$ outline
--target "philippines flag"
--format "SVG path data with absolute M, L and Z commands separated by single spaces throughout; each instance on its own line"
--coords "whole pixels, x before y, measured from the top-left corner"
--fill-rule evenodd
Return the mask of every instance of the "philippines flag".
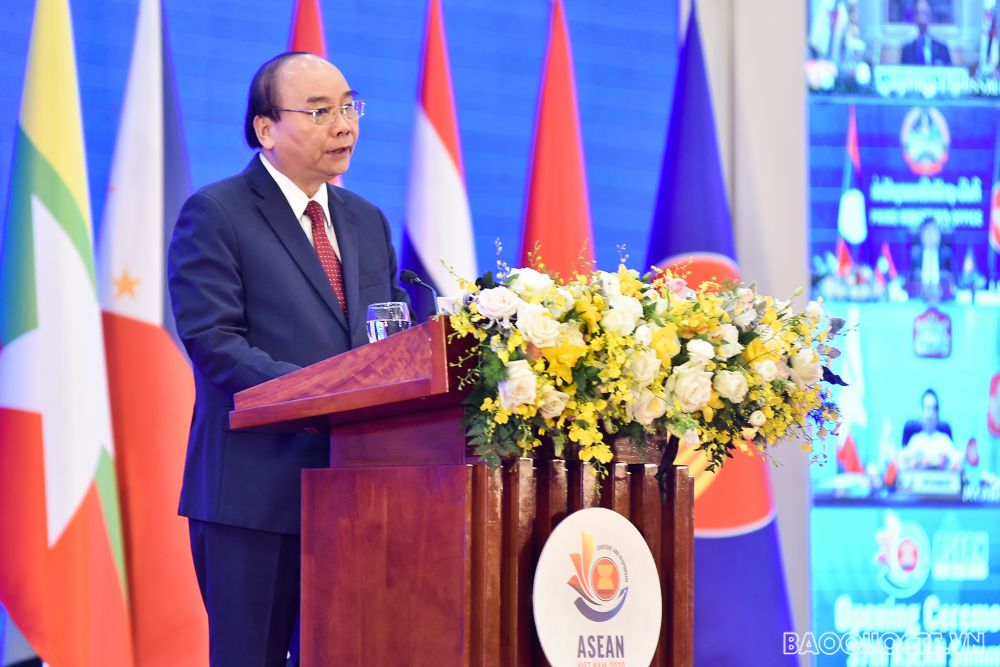
M 191 560 L 187 523 L 177 512 L 194 388 L 189 364 L 174 335 L 164 279 L 165 248 L 181 205 L 190 188 L 167 39 L 162 21 L 160 0 L 141 1 L 98 248 L 98 284 L 107 349 L 107 364 L 122 509 L 134 645 L 137 663 L 145 667 L 204 664 L 208 657 L 207 621 Z
M 91 214 L 70 11 L 67 0 L 38 0 L 34 15 L 21 108 L 16 130 L 9 204 L 0 235 L 0 533 L 4 540 L 0 555 L 0 601 L 43 661 L 55 667 L 131 667 L 133 663 L 126 570 L 102 328 L 92 242 Z
M 521 250 L 520 266 L 528 266 L 536 246 L 546 271 L 568 278 L 576 271 L 591 270 L 595 255 L 570 41 L 562 0 L 555 0 L 552 5 L 550 34 L 543 74 L 540 101 L 536 121 Z
M 688 466 L 695 479 L 695 665 L 709 667 L 720 665 L 760 666 L 797 665 L 795 656 L 781 656 L 781 634 L 792 629 L 767 464 L 760 458 L 736 454 L 719 474 L 706 473 L 706 457 L 691 449 L 682 449 L 675 463 Z M 682 48 L 648 255 L 649 265 L 681 265 L 694 285 L 709 279 L 721 280 L 738 278 L 729 208 L 720 162 L 711 103 L 696 14 L 692 6 L 685 43 Z
M 412 270 L 441 295 L 457 295 L 461 292 L 455 276 L 472 281 L 478 276 L 470 212 L 466 189 L 440 0 L 430 0 L 428 8 L 410 176 L 401 254 L 401 268 Z M 418 318 L 435 311 L 426 289 L 411 288 L 411 303 Z

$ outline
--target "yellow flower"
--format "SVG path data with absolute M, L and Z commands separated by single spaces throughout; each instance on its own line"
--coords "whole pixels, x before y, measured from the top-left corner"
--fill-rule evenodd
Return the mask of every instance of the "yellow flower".
M 628 270 L 622 263 L 619 267 L 617 275 L 619 282 L 621 293 L 626 296 L 638 296 L 642 291 L 644 286 L 637 276 L 637 272 Z
M 672 360 L 680 351 L 680 341 L 677 334 L 677 326 L 669 322 L 662 327 L 653 331 L 651 338 L 650 346 L 656 353 L 657 357 L 667 370 L 671 369 Z
M 568 384 L 572 383 L 572 370 L 580 359 L 587 351 L 586 347 L 564 342 L 556 346 L 541 349 L 543 357 L 548 361 L 550 372 L 556 375 Z
M 598 324 L 602 316 L 602 312 L 605 305 L 604 299 L 598 294 L 593 294 L 589 292 L 585 292 L 577 298 L 575 305 L 575 310 L 579 317 L 587 326 L 588 332 L 592 333 L 598 329 Z

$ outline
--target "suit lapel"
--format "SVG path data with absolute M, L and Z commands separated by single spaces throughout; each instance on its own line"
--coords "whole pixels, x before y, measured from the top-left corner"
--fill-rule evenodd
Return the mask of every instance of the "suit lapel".
M 305 276 L 341 325 L 350 333 L 350 328 L 342 310 L 339 305 L 313 247 L 308 240 L 282 192 L 261 163 L 259 157 L 255 156 L 245 172 L 252 187 L 261 198 L 257 206 L 265 219 Z
M 348 206 L 337 188 L 328 185 L 328 205 L 339 248 L 344 282 L 345 294 L 349 318 L 349 332 L 354 332 L 366 314 L 358 312 L 362 306 L 359 301 L 359 284 L 360 268 L 359 245 L 359 226 L 357 218 Z

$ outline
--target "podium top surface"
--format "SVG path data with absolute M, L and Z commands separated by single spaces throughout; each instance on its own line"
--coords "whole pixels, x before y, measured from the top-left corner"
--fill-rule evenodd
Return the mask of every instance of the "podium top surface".
M 285 425 L 325 427 L 332 423 L 343 423 L 460 403 L 466 392 L 457 390 L 460 376 L 459 360 L 468 345 L 448 342 L 450 330 L 445 319 L 429 321 L 381 341 L 360 347 L 240 392 L 234 397 L 234 409 L 230 414 L 230 426 L 235 429 Z

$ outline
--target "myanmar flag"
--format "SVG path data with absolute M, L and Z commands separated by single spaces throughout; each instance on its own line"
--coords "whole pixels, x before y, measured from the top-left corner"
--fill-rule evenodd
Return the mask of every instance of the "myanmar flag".
M 69 10 L 66 0 L 37 0 L 20 115 L 16 133 L 9 205 L 0 236 L 0 534 L 5 542 L 0 554 L 0 600 L 45 662 L 54 667 L 118 667 L 132 664 L 126 584 L 101 322 L 96 282 L 79 98 Z

